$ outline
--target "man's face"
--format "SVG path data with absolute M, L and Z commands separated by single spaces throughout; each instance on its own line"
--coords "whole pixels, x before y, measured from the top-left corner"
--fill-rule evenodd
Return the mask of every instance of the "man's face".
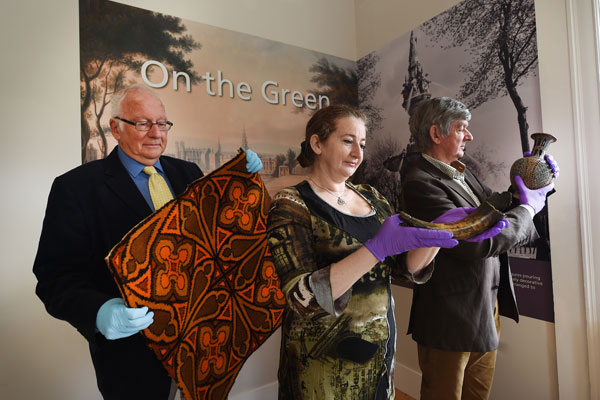
M 464 156 L 466 142 L 474 140 L 471 133 L 467 128 L 470 123 L 466 120 L 456 120 L 451 124 L 448 136 L 444 137 L 440 135 L 434 138 L 434 143 L 433 147 L 435 152 L 435 158 L 448 164 L 461 158 Z
M 167 131 L 160 131 L 155 124 L 148 132 L 137 131 L 135 126 L 117 120 L 111 119 L 110 124 L 112 133 L 121 148 L 128 156 L 145 165 L 154 165 L 165 149 L 167 142 Z M 150 92 L 145 90 L 136 90 L 128 93 L 121 103 L 121 113 L 120 117 L 133 122 L 146 121 L 154 123 L 158 121 L 167 121 L 166 112 L 164 106 L 160 100 Z

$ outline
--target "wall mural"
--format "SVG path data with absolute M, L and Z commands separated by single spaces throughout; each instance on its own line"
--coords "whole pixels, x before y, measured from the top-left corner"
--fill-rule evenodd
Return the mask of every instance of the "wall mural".
M 173 122 L 165 154 L 197 163 L 206 174 L 236 156 L 239 148 L 250 148 L 259 154 L 264 166 L 261 175 L 270 193 L 276 193 L 280 188 L 300 182 L 304 172 L 295 160 L 304 136 L 304 126 L 313 111 L 330 103 L 358 104 L 356 62 L 265 39 L 105 0 L 80 0 L 81 157 L 83 163 L 106 156 L 116 144 L 109 129 L 111 95 L 121 87 L 134 83 L 144 83 L 154 88 L 166 105 L 169 119 Z
M 111 96 L 118 88 L 140 81 L 156 89 L 166 105 L 169 119 L 174 122 L 165 154 L 196 162 L 206 174 L 234 157 L 240 147 L 253 149 L 261 157 L 264 167 L 261 175 L 270 194 L 302 180 L 305 173 L 295 160 L 308 118 L 314 110 L 331 103 L 359 104 L 369 115 L 370 123 L 366 160 L 353 180 L 369 183 L 379 189 L 396 209 L 400 209 L 401 171 L 415 154 L 408 127 L 409 112 L 420 99 L 436 96 L 451 96 L 467 104 L 472 112 L 471 129 L 475 139 L 469 144 L 464 161 L 492 189 L 502 191 L 509 187 L 509 168 L 532 144 L 529 134 L 542 131 L 538 74 L 534 0 L 464 1 L 370 54 L 355 62 L 285 44 L 105 0 L 80 0 L 81 157 L 83 163 L 106 156 L 116 144 L 108 126 Z M 534 219 L 542 238 L 535 245 L 511 250 L 513 277 L 521 314 L 554 322 L 547 213 L 546 209 Z
M 522 157 L 522 153 L 531 149 L 530 133 L 542 132 L 534 2 L 530 0 L 495 0 L 483 2 L 476 0 L 465 0 L 356 62 L 359 79 L 359 105 L 369 113 L 371 122 L 366 159 L 359 178 L 378 188 L 396 209 L 400 209 L 401 174 L 417 153 L 408 126 L 410 112 L 419 101 L 432 97 L 450 96 L 466 104 L 473 113 L 469 128 L 475 140 L 468 144 L 463 162 L 494 191 L 506 191 L 510 184 L 509 171 L 513 161 Z M 531 246 L 517 248 L 510 252 L 513 276 L 520 314 L 552 322 L 554 318 L 547 211 L 546 207 L 534 220 L 542 238 Z

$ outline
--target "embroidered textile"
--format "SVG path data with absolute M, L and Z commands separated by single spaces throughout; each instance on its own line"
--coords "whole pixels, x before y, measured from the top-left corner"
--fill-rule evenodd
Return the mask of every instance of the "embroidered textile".
M 107 262 L 127 305 L 131 307 L 148 306 L 154 313 L 154 323 L 142 332 L 151 348 L 175 381 L 186 399 L 225 399 L 243 363 L 273 332 L 281 324 L 285 301 L 266 240 L 266 221 L 270 198 L 259 175 L 247 173 L 245 155 L 242 151 L 238 156 L 210 174 L 192 183 L 184 193 L 138 224 L 110 252 Z

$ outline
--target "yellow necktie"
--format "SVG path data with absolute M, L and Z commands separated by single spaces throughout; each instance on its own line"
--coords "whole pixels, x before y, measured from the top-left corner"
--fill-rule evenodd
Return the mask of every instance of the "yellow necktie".
M 155 210 L 159 209 L 165 204 L 173 198 L 172 194 L 165 179 L 159 174 L 153 166 L 147 166 L 143 168 L 143 172 L 149 175 L 149 180 L 148 184 L 151 197 Z

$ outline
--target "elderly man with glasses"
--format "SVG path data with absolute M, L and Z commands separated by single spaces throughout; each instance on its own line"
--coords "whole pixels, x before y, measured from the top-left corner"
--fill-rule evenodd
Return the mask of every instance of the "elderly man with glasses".
M 153 313 L 144 308 L 127 308 L 104 260 L 109 251 L 129 230 L 171 198 L 183 192 L 188 184 L 204 175 L 196 164 L 162 155 L 166 147 L 168 130 L 174 125 L 167 118 L 165 106 L 152 90 L 142 85 L 135 85 L 124 89 L 112 97 L 111 132 L 118 145 L 107 158 L 82 165 L 55 179 L 50 193 L 37 254 L 33 269 L 38 280 L 36 292 L 52 316 L 69 322 L 87 339 L 96 374 L 99 389 L 105 399 L 167 399 L 172 393 L 171 380 L 163 366 L 138 333 L 153 323 Z M 255 152 L 246 150 L 248 172 L 258 172 L 263 166 Z M 161 190 L 153 189 L 153 181 L 157 182 Z

